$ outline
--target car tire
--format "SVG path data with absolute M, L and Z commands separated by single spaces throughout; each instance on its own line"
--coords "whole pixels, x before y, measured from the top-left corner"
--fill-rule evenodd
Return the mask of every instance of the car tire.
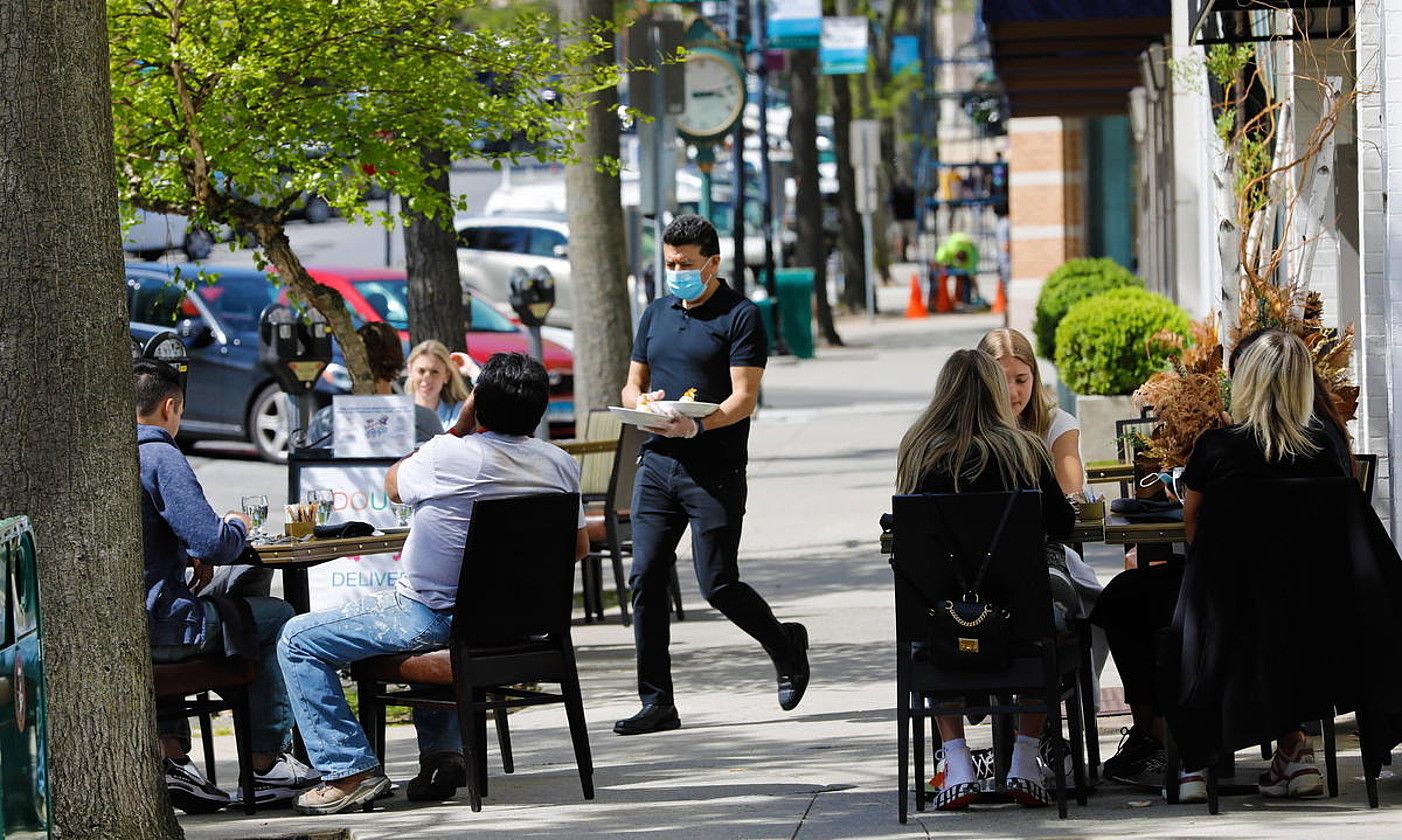
M 247 421 L 248 438 L 262 460 L 274 463 L 285 463 L 290 426 L 289 406 L 277 384 L 269 383 L 258 392 L 251 404 Z
M 182 249 L 189 260 L 196 261 L 206 259 L 211 255 L 214 245 L 214 236 L 206 230 L 195 228 L 187 231 L 184 238 Z
M 308 196 L 305 201 L 303 213 L 305 221 L 309 224 L 321 224 L 327 222 L 331 215 L 331 208 L 325 199 L 319 196 Z

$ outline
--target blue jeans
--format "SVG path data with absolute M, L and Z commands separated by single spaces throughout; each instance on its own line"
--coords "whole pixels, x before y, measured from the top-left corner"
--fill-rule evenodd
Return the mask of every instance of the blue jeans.
M 294 614 L 293 608 L 283 600 L 269 597 L 247 597 L 253 619 L 258 649 L 254 679 L 249 687 L 251 739 L 252 751 L 277 754 L 285 748 L 290 738 L 292 716 L 282 672 L 278 664 L 276 643 L 283 626 Z M 205 633 L 202 645 L 153 645 L 152 653 L 154 662 L 170 663 L 223 651 L 223 637 L 221 620 L 213 603 L 206 600 L 203 605 L 205 617 Z M 172 735 L 179 739 L 186 753 L 190 748 L 190 732 L 187 718 L 166 718 L 159 721 L 158 730 L 161 735 Z
M 434 610 L 391 589 L 335 609 L 296 616 L 286 624 L 278 644 L 278 654 L 295 718 L 313 765 L 328 782 L 377 768 L 381 764 L 346 700 L 337 671 L 357 661 L 379 655 L 438 649 L 447 645 L 450 634 L 452 610 Z M 419 732 L 420 753 L 462 749 L 456 713 L 435 711 L 427 714 L 415 709 L 414 721 Z

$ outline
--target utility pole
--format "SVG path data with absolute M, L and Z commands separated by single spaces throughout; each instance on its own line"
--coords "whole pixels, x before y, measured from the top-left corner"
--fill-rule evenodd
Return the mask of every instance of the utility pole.
M 773 354 L 786 356 L 787 350 L 782 334 L 779 299 L 777 293 L 773 244 L 773 185 L 767 119 L 769 87 L 768 82 L 768 35 L 767 28 L 768 0 L 756 0 L 752 23 L 756 36 L 757 73 L 759 84 L 759 139 L 761 150 L 761 172 L 763 196 L 764 283 L 770 298 L 773 317 Z
M 743 117 L 734 126 L 731 155 L 732 171 L 732 229 L 734 250 L 732 287 L 741 293 L 745 294 L 747 265 L 745 249 L 746 229 L 745 219 L 746 185 L 744 154 L 745 132 Z M 747 0 L 733 0 L 728 33 L 731 40 L 738 45 L 742 59 L 742 67 L 747 66 L 744 57 L 747 49 L 748 27 Z

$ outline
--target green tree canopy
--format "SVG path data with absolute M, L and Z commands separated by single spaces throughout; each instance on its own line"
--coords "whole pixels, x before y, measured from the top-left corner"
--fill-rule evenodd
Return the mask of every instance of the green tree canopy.
M 524 136 L 542 160 L 569 160 L 580 131 L 589 92 L 617 83 L 617 68 L 583 61 L 605 45 L 598 36 L 565 40 L 551 17 L 529 8 L 490 27 L 466 29 L 453 24 L 476 3 L 466 0 L 108 0 L 118 195 L 125 206 L 188 215 L 196 224 L 227 224 L 253 233 L 262 254 L 298 299 L 308 301 L 327 317 L 345 355 L 357 392 L 369 392 L 372 377 L 340 295 L 311 281 L 290 247 L 283 226 L 303 194 L 319 195 L 349 218 L 373 218 L 360 199 L 374 181 L 400 195 L 407 208 L 435 215 L 447 197 L 428 186 L 420 149 L 426 146 L 446 149 L 453 158 L 480 155 L 480 141 Z

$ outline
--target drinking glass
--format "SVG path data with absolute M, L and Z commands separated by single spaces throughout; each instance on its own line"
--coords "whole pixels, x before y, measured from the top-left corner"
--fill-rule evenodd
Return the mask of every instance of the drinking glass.
M 317 504 L 317 524 L 327 524 L 333 511 L 334 499 L 334 493 L 331 489 L 308 490 L 304 495 L 304 502 Z
M 409 504 L 390 502 L 391 509 L 395 516 L 399 527 L 409 527 L 413 513 L 413 506 Z
M 268 500 L 266 495 L 250 495 L 242 497 L 241 502 L 242 511 L 250 520 L 253 526 L 253 534 L 262 536 L 262 526 L 267 519 L 268 511 Z

